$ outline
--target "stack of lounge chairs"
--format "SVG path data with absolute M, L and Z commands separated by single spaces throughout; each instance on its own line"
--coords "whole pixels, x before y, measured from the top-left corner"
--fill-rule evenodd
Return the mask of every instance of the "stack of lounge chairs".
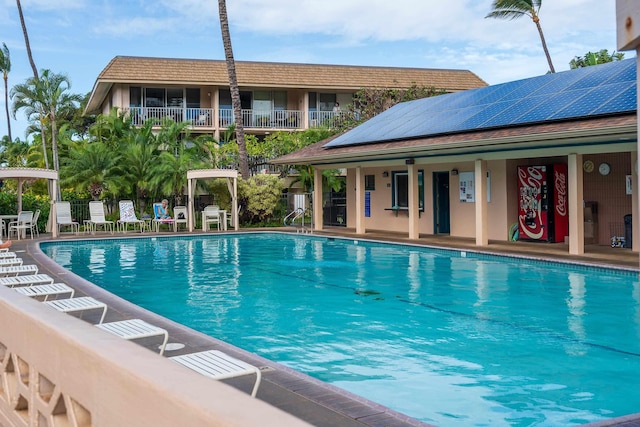
M 151 324 L 141 319 L 128 319 L 104 323 L 108 308 L 106 304 L 92 297 L 84 296 L 76 297 L 75 289 L 63 283 L 54 283 L 54 279 L 46 274 L 39 274 L 37 265 L 24 265 L 22 259 L 17 257 L 15 253 L 4 249 L 0 253 L 0 286 L 5 286 L 13 289 L 23 295 L 38 299 L 48 306 L 64 313 L 74 313 L 82 316 L 85 311 L 99 311 L 99 318 L 95 316 L 91 320 L 99 319 L 94 323 L 97 328 L 128 340 L 135 340 L 153 337 L 162 337 L 162 342 L 159 348 L 159 354 L 163 355 L 166 349 L 169 336 L 167 330 Z M 256 379 L 250 396 L 255 397 L 261 381 L 261 371 L 256 367 L 232 357 L 218 350 L 209 350 L 170 357 L 169 359 L 195 371 L 216 380 L 222 380 L 247 375 L 255 375 Z

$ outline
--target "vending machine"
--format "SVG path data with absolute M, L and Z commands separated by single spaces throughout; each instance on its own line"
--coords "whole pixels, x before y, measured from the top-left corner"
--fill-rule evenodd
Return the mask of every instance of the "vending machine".
M 519 239 L 552 242 L 563 242 L 568 233 L 567 169 L 566 164 L 555 164 L 548 166 L 519 166 L 517 170 L 518 174 L 518 183 L 519 205 L 518 219 Z

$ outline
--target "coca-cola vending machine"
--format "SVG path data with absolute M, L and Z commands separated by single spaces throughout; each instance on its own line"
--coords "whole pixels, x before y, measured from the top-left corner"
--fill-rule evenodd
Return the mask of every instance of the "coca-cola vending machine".
M 534 240 L 552 242 L 563 242 L 568 233 L 567 188 L 567 166 L 563 164 L 556 164 L 548 166 L 518 166 L 518 186 L 519 202 L 518 225 L 520 240 Z

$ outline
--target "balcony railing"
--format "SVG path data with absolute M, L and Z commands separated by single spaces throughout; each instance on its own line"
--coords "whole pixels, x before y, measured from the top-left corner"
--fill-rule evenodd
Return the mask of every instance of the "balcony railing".
M 333 127 L 340 113 L 331 111 L 315 111 L 309 112 L 308 123 L 304 124 L 304 112 L 299 110 L 264 110 L 242 109 L 242 115 L 245 128 L 270 129 L 303 129 L 307 127 L 324 126 Z M 139 127 L 151 120 L 154 125 L 160 125 L 165 119 L 170 119 L 176 122 L 189 122 L 193 128 L 214 128 L 214 110 L 210 108 L 149 107 L 132 107 L 123 110 L 131 116 L 132 124 Z M 223 108 L 218 110 L 218 128 L 226 128 L 232 125 L 235 121 L 232 109 Z

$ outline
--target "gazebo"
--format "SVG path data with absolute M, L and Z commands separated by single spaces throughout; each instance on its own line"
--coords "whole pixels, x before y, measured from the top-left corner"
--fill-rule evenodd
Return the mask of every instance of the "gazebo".
M 188 219 L 188 223 L 189 231 L 193 231 L 195 223 L 195 215 L 194 196 L 196 185 L 198 179 L 225 178 L 227 182 L 227 186 L 231 197 L 231 203 L 232 209 L 231 213 L 233 221 L 234 230 L 238 231 L 237 183 L 238 171 L 227 169 L 200 169 L 187 171 L 188 187 L 188 208 L 189 212 Z
M 24 181 L 36 179 L 48 179 L 48 188 L 50 199 L 50 212 L 47 227 L 47 231 L 51 231 L 54 238 L 57 237 L 57 229 L 54 222 L 56 213 L 55 210 L 55 202 L 57 199 L 57 182 L 59 179 L 58 171 L 48 169 L 34 168 L 0 168 L 0 180 L 9 179 L 17 179 L 17 210 L 19 213 L 22 209 L 22 188 Z

